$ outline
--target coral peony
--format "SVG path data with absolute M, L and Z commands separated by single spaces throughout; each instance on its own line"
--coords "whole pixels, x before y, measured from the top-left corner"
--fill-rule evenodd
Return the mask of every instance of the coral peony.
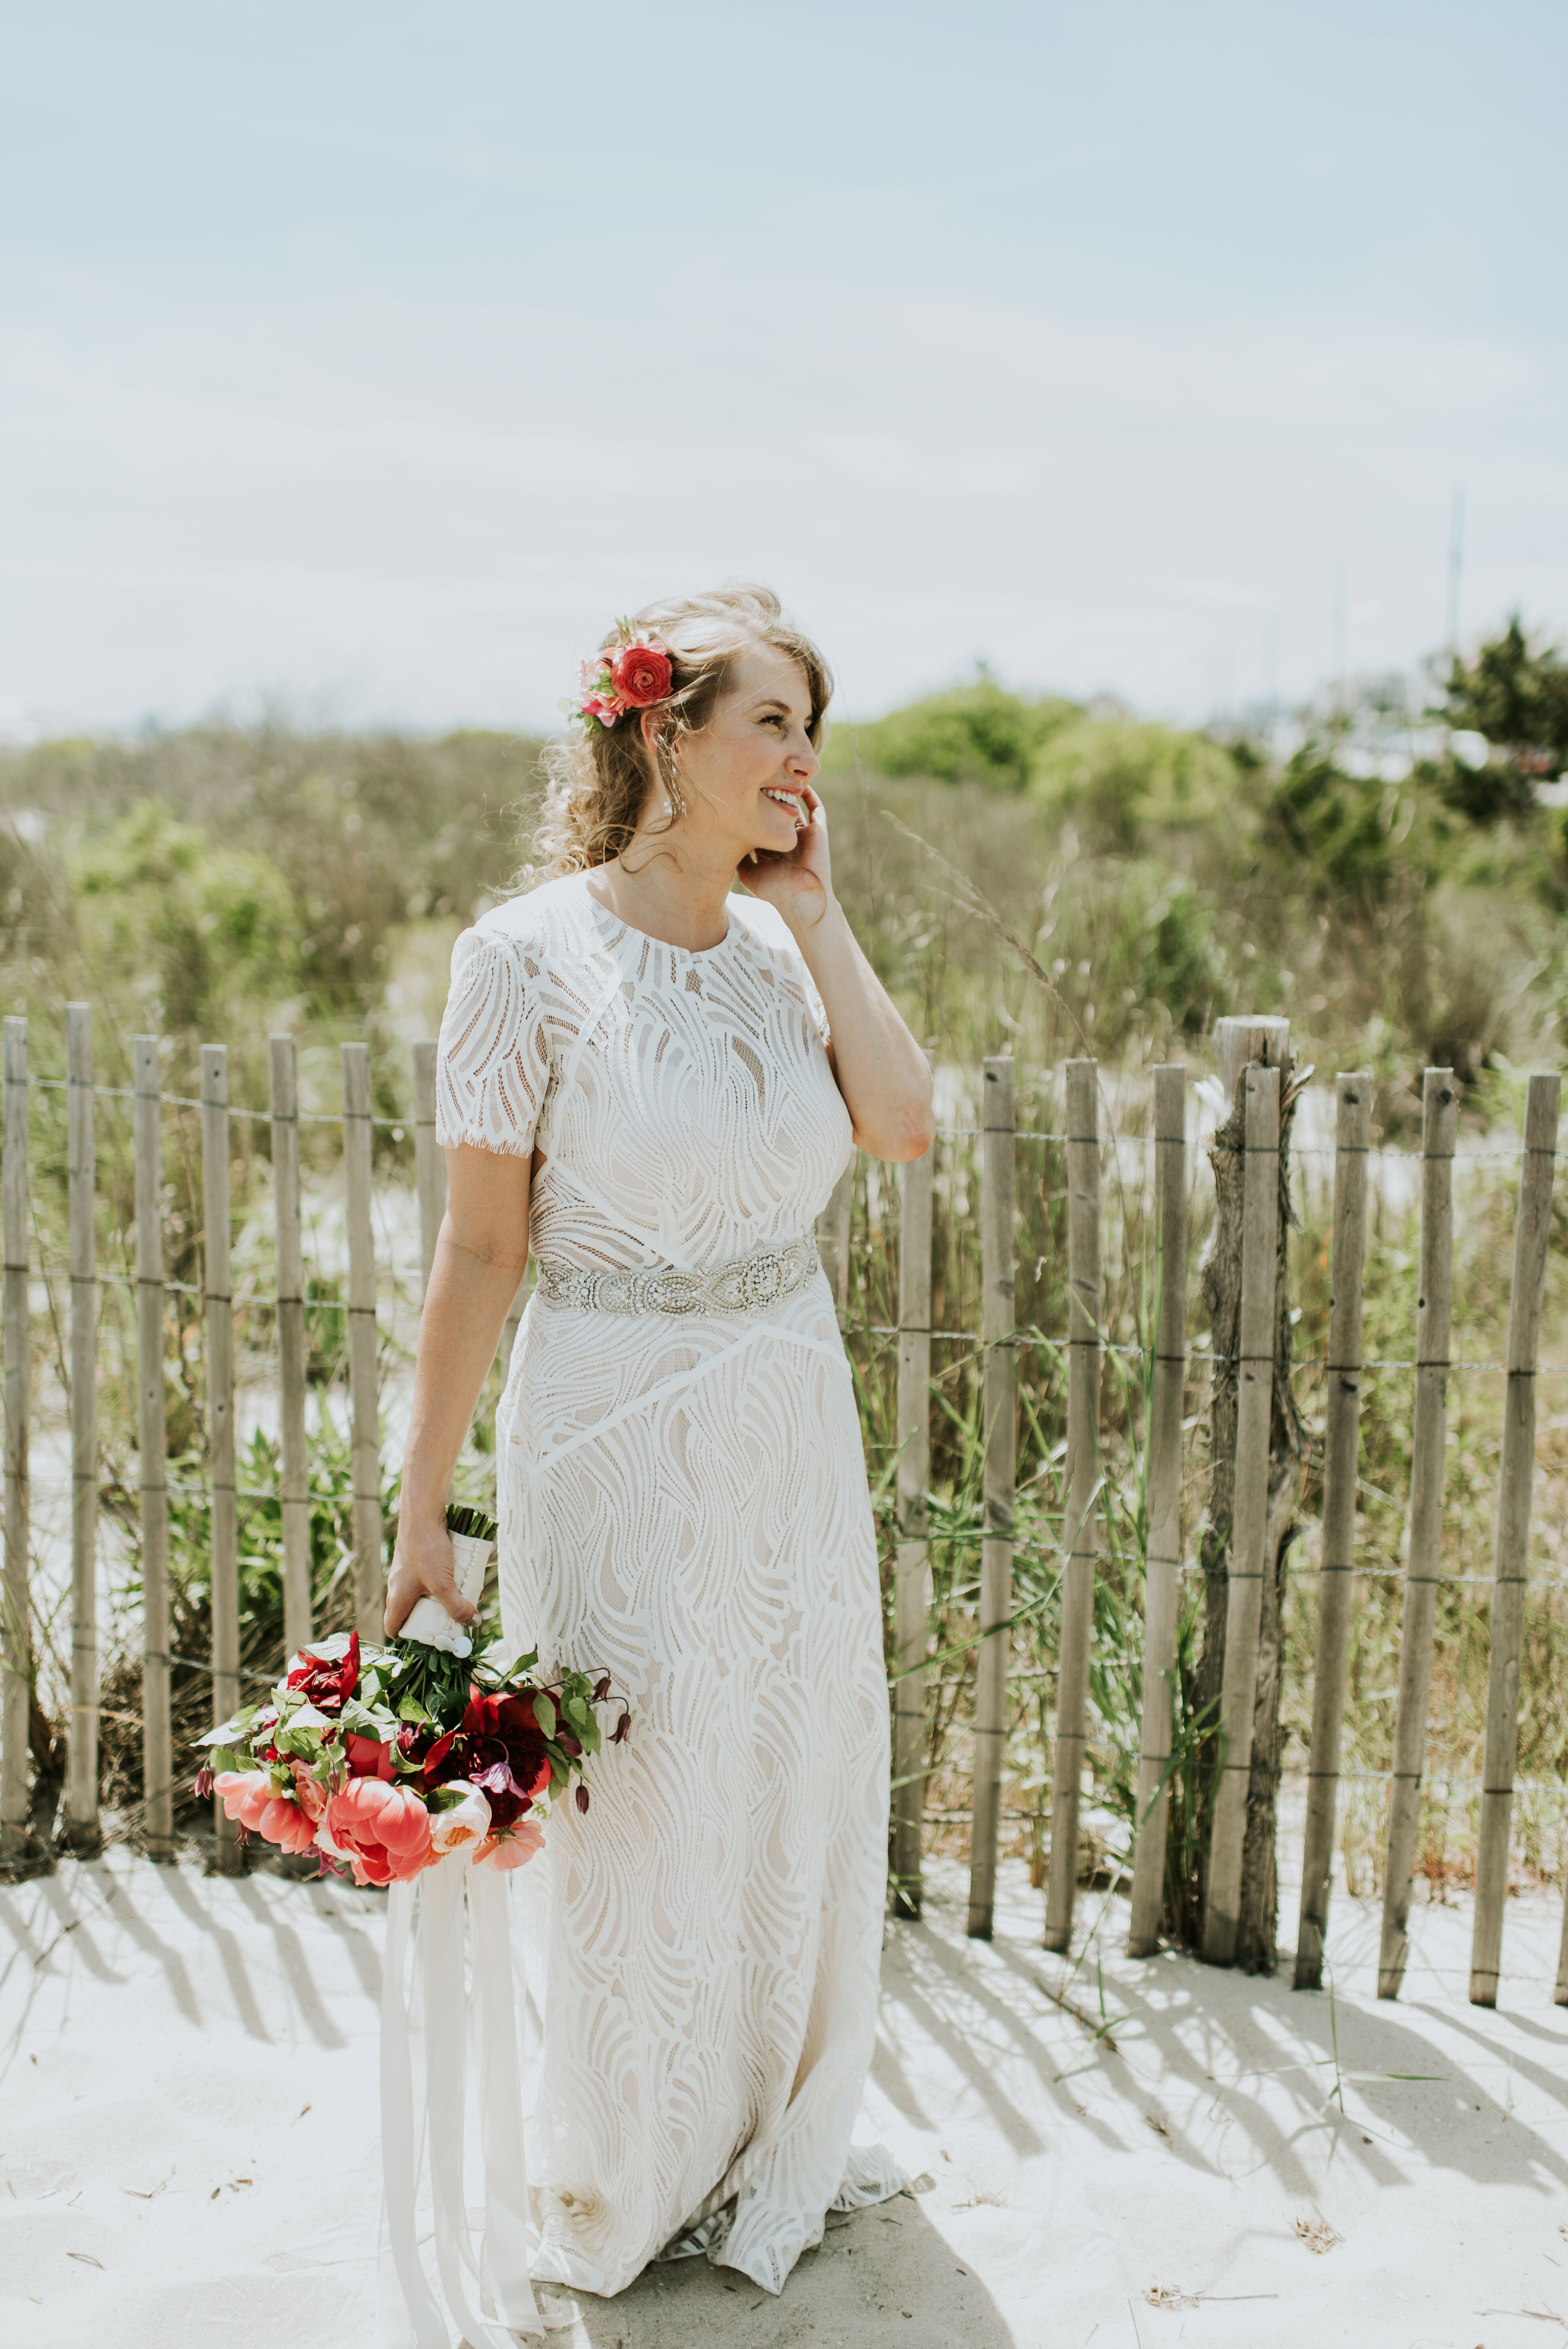
M 296 1759 L 291 1764 L 294 1781 L 295 1797 L 300 1806 L 313 1822 L 319 1822 L 324 1816 L 328 1798 L 325 1789 L 304 1763 Z
M 390 1748 L 387 1744 L 350 1732 L 345 1736 L 345 1752 L 348 1769 L 353 1776 L 372 1776 L 389 1784 L 394 1776 Z
M 264 1838 L 292 1854 L 310 1849 L 315 1838 L 315 1823 L 299 1805 L 284 1796 L 277 1795 L 264 1805 L 257 1823 L 259 1831 Z
M 442 1856 L 456 1849 L 471 1851 L 490 1835 L 491 1810 L 484 1792 L 477 1786 L 470 1786 L 460 1804 L 431 1816 L 431 1841 L 434 1851 Z
M 273 1797 L 273 1783 L 269 1774 L 261 1770 L 244 1773 L 222 1772 L 214 1779 L 214 1789 L 228 1816 L 251 1832 L 259 1830 L 263 1813 Z
M 474 1855 L 474 1865 L 490 1867 L 500 1871 L 507 1871 L 523 1865 L 544 1845 L 543 1830 L 531 1819 L 522 1819 L 508 1835 L 487 1837 Z
M 381 1885 L 411 1878 L 434 1860 L 430 1816 L 418 1795 L 409 1789 L 368 1776 L 353 1779 L 329 1801 L 324 1824 L 333 1849 L 349 1859 L 356 1882 Z

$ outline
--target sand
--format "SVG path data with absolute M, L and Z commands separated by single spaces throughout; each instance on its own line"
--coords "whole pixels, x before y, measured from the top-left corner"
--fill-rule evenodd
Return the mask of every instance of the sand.
M 556 2343 L 603 2349 L 778 2349 L 789 2343 L 825 2349 L 1161 2349 L 1353 2343 L 1389 2349 L 1539 2349 L 1568 2335 L 1568 2013 L 1552 2005 L 1560 1904 L 1533 1894 L 1510 1904 L 1502 2010 L 1488 2014 L 1465 2002 L 1469 1906 L 1418 1908 L 1406 1995 L 1397 2006 L 1375 2000 L 1376 1909 L 1338 1896 L 1331 1937 L 1335 1998 L 1211 1971 L 1172 1954 L 1135 1965 L 1120 1955 L 1125 1910 L 1086 1894 L 1082 1923 L 1102 1922 L 1074 1975 L 1038 1949 L 1040 1899 L 1008 1865 L 994 1945 L 965 1940 L 959 1874 L 937 1868 L 926 1921 L 888 1928 L 881 2033 L 864 2131 L 895 2148 L 916 2189 L 887 2207 L 835 2221 L 777 2301 L 704 2261 L 651 2271 L 615 2302 L 547 2292 Z M 381 1914 L 375 1896 L 259 1873 L 234 1882 L 119 1855 L 0 1891 L 0 2338 L 8 2349 L 226 2349 L 264 2339 L 298 2349 L 375 2349 L 378 2199 L 375 2073 Z

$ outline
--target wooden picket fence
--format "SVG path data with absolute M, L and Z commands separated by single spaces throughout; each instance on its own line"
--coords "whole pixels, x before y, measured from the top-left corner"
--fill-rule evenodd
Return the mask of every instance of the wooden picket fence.
M 1021 1137 L 1009 1057 L 984 1063 L 980 1092 L 984 1499 L 974 1703 L 968 1932 L 988 1938 L 1004 1819 L 1010 1626 L 1014 1615 L 1018 1334 L 1014 1322 L 1016 1154 L 1019 1140 L 1059 1142 L 1066 1152 L 1068 1444 L 1044 1946 L 1066 1952 L 1074 1930 L 1095 1598 L 1102 1540 L 1100 1394 L 1106 1337 L 1099 1257 L 1103 1138 L 1098 1064 L 1078 1059 L 1065 1069 L 1065 1132 Z M 205 1046 L 200 1058 L 212 1704 L 217 1718 L 241 1702 L 233 1291 L 231 1273 L 231 1116 L 263 1115 L 270 1128 L 285 1642 L 292 1651 L 312 1637 L 305 1285 L 294 1043 L 275 1036 L 270 1045 L 270 1102 L 265 1113 L 231 1110 L 226 1049 Z M 1230 1547 L 1221 1767 L 1212 1812 L 1203 1956 L 1234 1960 L 1268 1509 L 1283 1021 L 1230 1022 L 1230 1083 L 1246 1101 L 1235 1502 Z M 1155 1070 L 1152 1087 L 1154 1327 L 1150 1340 L 1142 1723 L 1131 1872 L 1130 1951 L 1147 1956 L 1160 1938 L 1172 1733 L 1171 1688 L 1184 1559 L 1181 1524 L 1190 1196 L 1187 1071 L 1177 1064 Z M 1470 1998 L 1493 2005 L 1501 1967 L 1535 1448 L 1538 1347 L 1550 1232 L 1560 1081 L 1529 1080 L 1518 1193 L 1491 1601 L 1492 1628 Z M 1365 1073 L 1337 1079 L 1321 1561 L 1296 1985 L 1320 1982 L 1338 1793 L 1353 1586 L 1371 1081 Z M 1393 1732 L 1379 1992 L 1398 1995 L 1405 1963 L 1439 1577 L 1458 1101 L 1451 1071 L 1429 1071 L 1420 1154 L 1420 1296 L 1398 1692 Z M 923 1900 L 930 1588 L 933 1153 L 898 1169 L 896 1562 L 892 1858 L 895 1907 L 917 1916 Z M 70 1710 L 64 1840 L 89 1849 L 98 1835 L 98 1273 L 95 1259 L 94 1086 L 90 1008 L 69 1006 L 66 1089 L 69 1228 Z M 160 1089 L 160 1040 L 133 1040 L 139 1547 L 143 1617 L 143 1847 L 160 1860 L 173 1855 L 162 1123 L 175 1099 Z M 5 1413 L 3 1706 L 0 1706 L 0 1853 L 15 1859 L 29 1849 L 29 1710 L 35 1677 L 30 1586 L 29 1081 L 26 1021 L 5 1020 L 3 1198 Z M 378 1435 L 377 1268 L 371 1198 L 374 1158 L 370 1048 L 342 1045 L 342 1162 L 346 1209 L 354 1617 L 364 1638 L 379 1633 L 385 1555 Z M 411 1050 L 421 1271 L 427 1279 L 444 1207 L 444 1167 L 435 1141 L 435 1043 Z M 818 1229 L 824 1265 L 843 1310 L 849 1298 L 851 1177 L 841 1183 Z M 217 1817 L 219 1866 L 240 1861 L 228 1822 Z M 1568 2004 L 1568 1917 L 1555 1998 Z

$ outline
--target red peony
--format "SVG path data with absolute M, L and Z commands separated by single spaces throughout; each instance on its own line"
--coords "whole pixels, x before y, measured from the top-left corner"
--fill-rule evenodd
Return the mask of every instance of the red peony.
M 617 652 L 611 671 L 615 694 L 625 706 L 638 709 L 656 703 L 670 695 L 673 667 L 668 653 L 654 644 L 633 644 Z
M 296 1668 L 289 1673 L 286 1685 L 292 1690 L 298 1690 L 319 1712 L 338 1712 L 346 1700 L 356 1692 L 359 1675 L 359 1639 L 356 1631 L 351 1633 L 346 1656 L 337 1662 L 303 1651 Z
M 357 1884 L 380 1886 L 410 1878 L 433 1862 L 430 1816 L 418 1795 L 405 1786 L 388 1785 L 375 1777 L 354 1778 L 328 1805 L 324 1827 L 332 1847 L 348 1860 Z
M 459 1727 L 446 1732 L 434 1742 L 421 1760 L 421 1778 L 427 1787 L 440 1785 L 469 1775 L 466 1744 Z
M 531 1696 L 488 1695 L 476 1692 L 471 1698 L 461 1724 L 469 1741 L 464 1775 L 485 1791 L 490 1806 L 493 1828 L 498 1832 L 508 1830 L 552 1781 L 552 1767 L 543 1734 L 535 1722 Z

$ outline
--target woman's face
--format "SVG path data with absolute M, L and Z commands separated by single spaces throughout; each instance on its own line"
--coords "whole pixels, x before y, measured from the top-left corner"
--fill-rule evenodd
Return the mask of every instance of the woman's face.
M 679 772 L 686 812 L 677 820 L 678 833 L 694 843 L 723 849 L 727 863 L 738 867 L 753 849 L 785 855 L 794 848 L 798 831 L 810 820 L 810 807 L 805 793 L 820 763 L 807 734 L 812 710 L 806 678 L 790 657 L 768 645 L 750 646 L 733 664 L 728 691 L 720 698 L 706 729 L 679 740 Z M 662 827 L 664 790 L 655 786 L 649 805 L 650 830 Z

